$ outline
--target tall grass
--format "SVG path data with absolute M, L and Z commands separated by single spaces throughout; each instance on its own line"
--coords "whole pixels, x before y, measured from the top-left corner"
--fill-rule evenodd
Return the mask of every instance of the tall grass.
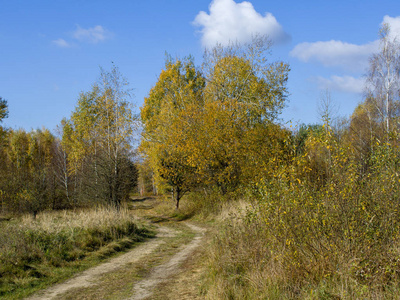
M 203 287 L 204 293 L 208 299 L 285 299 L 284 294 L 291 295 L 291 293 L 284 293 L 287 284 L 282 272 L 280 264 L 272 257 L 270 245 L 265 239 L 266 230 L 265 225 L 260 218 L 255 217 L 253 208 L 249 205 L 246 210 L 238 209 L 236 212 L 231 208 L 227 214 L 226 209 L 222 211 L 219 225 L 218 232 L 213 240 L 207 250 L 206 268 L 207 270 Z
M 108 208 L 98 208 L 89 210 L 74 211 L 42 212 L 34 219 L 30 216 L 24 216 L 17 220 L 6 222 L 0 225 L 0 297 L 13 297 L 25 289 L 33 288 L 54 281 L 64 276 L 62 270 L 72 267 L 80 269 L 79 264 L 86 259 L 98 259 L 108 256 L 114 252 L 130 246 L 135 242 L 140 241 L 152 234 L 143 226 L 126 210 L 122 209 L 118 211 Z
M 249 207 L 244 214 L 234 214 L 222 224 L 219 232 L 208 250 L 207 281 L 204 288 L 209 299 L 398 299 L 400 291 L 400 156 L 397 148 L 378 143 L 368 161 L 369 172 L 362 173 L 350 150 L 340 146 L 325 148 L 327 161 L 311 166 L 310 155 L 296 157 L 288 165 L 282 165 L 278 171 L 249 188 Z M 319 145 L 320 149 L 328 145 Z

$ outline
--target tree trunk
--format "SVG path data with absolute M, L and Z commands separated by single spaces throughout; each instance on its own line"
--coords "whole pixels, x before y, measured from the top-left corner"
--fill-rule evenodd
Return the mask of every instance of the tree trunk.
M 176 187 L 175 199 L 176 203 L 176 210 L 179 210 L 179 202 L 182 196 L 181 189 L 178 187 Z

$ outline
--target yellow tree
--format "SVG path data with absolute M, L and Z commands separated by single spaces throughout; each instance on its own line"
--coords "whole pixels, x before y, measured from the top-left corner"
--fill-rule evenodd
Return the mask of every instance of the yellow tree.
M 99 157 L 99 136 L 98 115 L 100 106 L 98 102 L 102 95 L 98 86 L 95 84 L 90 92 L 81 93 L 76 107 L 69 120 L 64 119 L 61 123 L 62 133 L 62 138 L 61 147 L 66 153 L 69 173 L 74 177 L 74 190 L 72 194 L 74 203 L 76 206 L 78 195 L 82 195 L 82 181 L 86 175 L 89 175 L 87 187 L 84 191 L 91 189 L 96 191 L 99 179 L 97 175 L 97 165 Z M 98 193 L 88 193 L 98 201 Z M 92 174 L 87 174 L 88 171 Z
M 28 186 L 27 192 L 29 195 L 25 202 L 26 209 L 36 217 L 37 212 L 47 207 L 49 207 L 51 202 L 55 200 L 55 187 L 53 183 L 53 177 L 54 175 L 52 167 L 54 152 L 54 147 L 55 139 L 48 129 L 41 130 L 35 130 L 29 134 L 28 152 L 29 158 L 30 156 L 28 167 L 30 179 Z
M 141 148 L 147 155 L 159 182 L 166 182 L 171 186 L 178 204 L 180 195 L 191 187 L 201 185 L 217 188 L 223 193 L 233 190 L 248 179 L 255 177 L 259 170 L 265 166 L 274 149 L 284 140 L 285 131 L 275 124 L 277 117 L 284 105 L 287 95 L 286 85 L 289 68 L 284 62 L 271 63 L 267 61 L 269 42 L 261 37 L 256 37 L 252 43 L 244 45 L 218 46 L 206 52 L 202 72 L 196 71 L 191 60 L 181 61 L 167 61 L 165 70 L 161 72 L 158 82 L 152 89 L 141 112 L 144 130 Z
M 286 83 L 288 78 L 289 66 L 282 62 L 268 62 L 268 57 L 270 44 L 267 39 L 261 36 L 256 36 L 251 43 L 242 45 L 232 44 L 226 47 L 218 46 L 205 52 L 203 69 L 206 77 L 206 86 L 204 92 L 205 103 L 203 115 L 205 125 L 207 129 L 203 130 L 205 135 L 201 140 L 203 144 L 200 148 L 204 149 L 202 157 L 198 164 L 203 164 L 203 172 L 208 175 L 208 179 L 214 182 L 220 189 L 224 193 L 253 176 L 259 171 L 272 154 L 271 141 L 283 133 L 279 126 L 274 125 L 278 116 L 285 104 L 287 93 Z
M 355 151 L 357 161 L 361 167 L 361 171 L 364 175 L 367 170 L 370 156 L 376 143 L 377 139 L 382 138 L 385 134 L 385 130 L 382 126 L 380 113 L 378 111 L 373 101 L 368 99 L 357 106 L 351 116 L 349 129 L 348 142 Z
M 178 59 L 174 60 L 168 58 L 156 84 L 145 99 L 144 105 L 141 109 L 141 117 L 144 128 L 140 148 L 147 158 L 154 173 L 155 179 L 159 185 L 165 183 L 171 187 L 174 200 L 176 201 L 176 207 L 179 208 L 179 202 L 181 198 L 193 185 L 193 170 L 187 162 L 187 158 L 181 147 L 185 137 L 184 133 L 185 127 L 182 127 L 182 116 L 193 107 L 200 108 L 204 105 L 202 96 L 204 84 L 204 79 L 199 71 L 195 68 L 193 59 L 189 57 L 183 60 Z M 189 118 L 185 124 L 194 123 Z
M 288 94 L 286 84 L 288 79 L 289 65 L 283 62 L 269 62 L 268 57 L 270 50 L 270 42 L 266 37 L 260 36 L 255 36 L 251 42 L 246 44 L 232 44 L 225 47 L 218 45 L 212 49 L 205 51 L 203 69 L 207 82 L 205 92 L 206 101 L 227 102 L 227 105 L 232 102 L 237 101 L 243 117 L 247 118 L 249 125 L 259 123 L 274 122 L 284 106 Z
M 11 129 L 8 134 L 8 144 L 5 148 L 6 155 L 3 167 L 7 167 L 5 177 L 7 184 L 4 188 L 7 192 L 7 201 L 6 205 L 10 210 L 28 211 L 36 216 L 37 212 L 48 207 L 54 198 L 55 192 L 55 186 L 53 183 L 53 172 L 52 165 L 54 150 L 54 137 L 47 128 L 42 130 L 35 130 L 28 133 L 23 130 L 12 131 Z
M 5 150 L 6 155 L 3 167 L 7 167 L 7 174 L 6 172 L 7 183 L 5 187 L 6 193 L 5 201 L 7 202 L 5 206 L 10 210 L 22 210 L 18 195 L 22 190 L 27 189 L 27 184 L 29 181 L 29 167 L 28 169 L 29 161 L 29 135 L 24 130 L 20 129 L 21 130 L 10 130 L 8 137 L 8 144 Z

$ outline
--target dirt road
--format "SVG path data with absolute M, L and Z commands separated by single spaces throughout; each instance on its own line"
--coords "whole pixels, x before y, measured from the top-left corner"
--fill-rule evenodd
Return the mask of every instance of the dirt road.
M 154 268 L 151 273 L 148 277 L 136 283 L 133 289 L 134 291 L 134 296 L 129 299 L 136 300 L 140 300 L 148 298 L 153 294 L 153 290 L 161 283 L 167 280 L 177 273 L 178 273 L 181 265 L 199 246 L 201 242 L 204 229 L 196 226 L 192 224 L 186 223 L 193 231 L 197 233 L 193 240 L 187 245 L 183 245 L 180 249 L 169 261 Z
M 200 248 L 205 232 L 203 228 L 187 222 L 172 222 L 157 226 L 157 236 L 135 248 L 96 267 L 87 270 L 71 279 L 42 291 L 26 299 L 29 300 L 68 299 L 131 299 L 135 300 L 144 299 L 170 299 L 168 287 L 179 284 L 182 272 L 191 272 L 195 275 L 187 266 L 183 268 L 183 264 L 191 258 Z M 184 280 L 180 287 L 176 287 L 172 299 L 177 299 L 176 291 L 181 290 L 182 296 L 178 299 L 196 299 L 197 291 L 186 288 Z

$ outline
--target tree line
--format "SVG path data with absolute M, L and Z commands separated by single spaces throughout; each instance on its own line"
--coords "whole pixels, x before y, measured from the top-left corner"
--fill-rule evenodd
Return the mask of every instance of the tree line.
M 138 174 L 132 140 L 138 125 L 138 118 L 133 112 L 129 99 L 130 95 L 127 82 L 114 65 L 111 71 L 101 69 L 100 80 L 92 86 L 91 91 L 81 93 L 76 107 L 69 119 L 63 119 L 55 135 L 47 129 L 27 131 L 22 129 L 14 130 L 0 127 L 0 198 L 1 212 L 29 212 L 35 216 L 40 211 L 46 209 L 57 209 L 102 204 L 107 204 L 119 208 L 122 202 L 136 186 Z M 0 121 L 8 116 L 7 101 L 0 98 Z
M 398 44 L 390 38 L 390 28 L 386 25 L 381 28 L 381 51 L 371 57 L 365 101 L 358 105 L 351 117 L 336 127 L 328 108 L 322 113 L 324 125 L 302 125 L 294 129 L 281 124 L 279 116 L 286 104 L 289 93 L 287 87 L 290 66 L 282 61 L 270 62 L 269 57 L 271 43 L 264 37 L 256 35 L 250 43 L 225 46 L 218 45 L 205 51 L 202 66 L 196 66 L 193 57 L 179 58 L 168 57 L 156 83 L 145 99 L 140 118 L 133 114 L 129 101 L 130 93 L 126 81 L 115 66 L 110 72 L 101 69 L 100 79 L 90 91 L 81 93 L 77 105 L 70 118 L 62 120 L 56 136 L 46 129 L 28 132 L 1 128 L 0 152 L 1 166 L 0 190 L 2 210 L 37 212 L 45 208 L 60 208 L 92 203 L 105 203 L 118 207 L 137 183 L 154 193 L 171 193 L 178 208 L 180 199 L 189 191 L 201 191 L 207 194 L 216 192 L 222 195 L 246 193 L 262 180 L 267 181 L 277 176 L 282 165 L 286 165 L 307 152 L 314 186 L 329 178 L 330 151 L 323 151 L 316 141 L 329 132 L 339 143 L 347 143 L 352 150 L 363 174 L 368 172 L 370 160 L 377 142 L 395 143 L 399 113 Z M 139 149 L 141 157 L 136 164 L 132 137 L 141 125 L 142 133 Z M 7 101 L 0 99 L 0 119 L 7 117 Z
M 287 83 L 290 67 L 282 61 L 272 62 L 268 60 L 270 45 L 267 39 L 257 35 L 249 44 L 232 44 L 224 47 L 220 45 L 205 51 L 202 67 L 195 67 L 193 56 L 182 59 L 168 57 L 156 84 L 150 91 L 141 110 L 143 129 L 142 140 L 139 148 L 152 172 L 156 185 L 160 191 L 171 192 L 178 208 L 181 197 L 188 191 L 218 192 L 223 195 L 229 193 L 240 193 L 251 187 L 262 178 L 267 180 L 274 176 L 279 168 L 308 151 L 314 184 L 328 178 L 329 171 L 330 151 L 321 153 L 318 145 L 310 146 L 311 142 L 329 133 L 342 144 L 346 143 L 353 151 L 361 172 L 366 174 L 376 143 L 388 142 L 392 146 L 396 144 L 400 112 L 399 100 L 400 80 L 399 44 L 391 35 L 389 26 L 384 24 L 380 30 L 380 51 L 371 56 L 366 81 L 364 101 L 357 106 L 352 116 L 338 120 L 331 111 L 332 102 L 330 92 L 322 96 L 321 125 L 302 124 L 293 129 L 279 121 L 279 114 L 286 104 L 288 96 Z

